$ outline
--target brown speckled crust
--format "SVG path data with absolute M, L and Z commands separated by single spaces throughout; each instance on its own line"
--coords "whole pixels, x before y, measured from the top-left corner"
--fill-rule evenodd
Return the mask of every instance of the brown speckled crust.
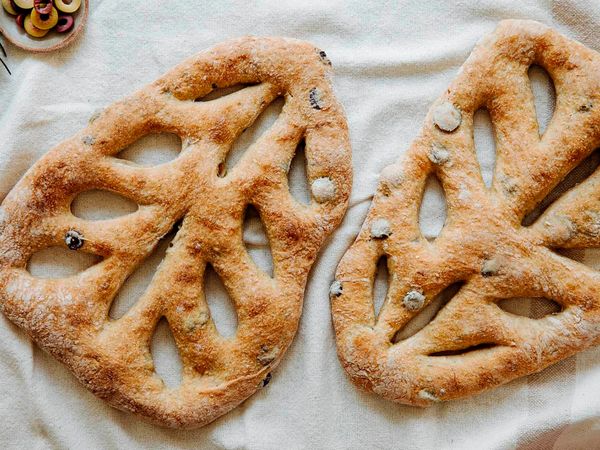
M 522 226 L 522 219 L 555 187 L 566 174 L 600 145 L 600 55 L 538 23 L 529 21 L 504 21 L 478 44 L 455 80 L 428 113 L 423 129 L 400 162 L 384 169 L 377 194 L 359 236 L 340 262 L 330 296 L 339 358 L 355 385 L 394 401 L 421 406 L 474 394 L 541 369 L 600 341 L 600 273 L 558 254 L 560 248 L 600 247 L 600 170 L 559 199 L 531 227 Z M 426 179 L 431 173 L 438 177 L 446 193 L 447 219 L 441 234 L 431 243 L 420 234 L 418 213 Z M 487 108 L 494 126 L 497 158 L 493 184 L 489 189 L 484 185 L 475 153 L 473 138 L 473 114 L 480 108 Z M 546 68 L 555 83 L 557 98 L 555 114 L 543 136 L 539 134 L 533 98 L 527 71 L 532 63 Z M 408 309 L 425 294 L 424 308 L 437 294 L 458 281 L 465 284 L 428 325 L 412 336 L 395 343 L 395 334 L 423 309 Z M 537 319 L 513 315 L 496 305 L 501 298 L 538 297 L 550 299 L 562 305 L 562 312 Z M 390 286 L 379 316 L 375 318 L 372 292 L 377 260 L 387 254 Z M 371 224 L 380 219 L 389 220 L 391 235 L 376 240 L 370 233 Z M 448 102 L 461 113 L 443 117 L 447 132 L 434 125 L 434 117 L 454 109 L 437 107 Z
M 345 117 L 332 92 L 329 80 L 331 68 L 315 47 L 297 40 L 249 37 L 226 42 L 192 57 L 152 84 L 107 108 L 84 130 L 47 153 L 10 192 L 0 208 L 0 297 L 3 313 L 28 332 L 38 344 L 68 366 L 82 383 L 110 404 L 171 428 L 203 426 L 236 406 L 260 388 L 287 349 L 297 329 L 307 275 L 325 238 L 339 223 L 346 209 L 351 183 L 351 157 Z M 101 262 L 70 278 L 54 280 L 34 278 L 26 269 L 31 254 L 49 246 L 66 246 L 65 236 L 72 229 L 85 239 L 79 250 L 101 256 Z M 182 219 L 180 229 L 146 292 L 124 316 L 116 321 L 108 318 L 109 306 L 127 277 L 153 251 L 158 241 Z M 183 143 L 180 157 L 166 164 L 148 168 L 126 163 L 112 156 L 150 131 L 179 134 Z M 96 223 L 72 216 L 69 204 L 78 193 L 92 189 L 111 190 L 138 203 L 139 209 L 132 214 Z M 149 344 L 159 318 L 166 317 L 173 332 L 184 367 L 182 385 L 169 389 L 155 373 Z M 227 340 L 217 333 L 204 297 L 203 278 L 206 265 L 211 264 L 222 279 L 238 311 L 237 335 Z M 306 141 L 308 182 L 327 176 L 335 188 L 329 196 L 305 205 L 296 202 L 288 190 L 287 171 L 300 140 Z M 250 147 L 237 165 L 223 178 L 217 174 L 234 140 L 280 95 L 286 102 L 276 123 Z M 247 253 L 242 240 L 243 213 L 250 203 L 258 210 L 270 241 L 274 270 L 273 279 L 257 267 Z M 194 102 L 215 89 L 241 83 L 253 85 L 212 101 Z M 311 106 L 310 92 L 317 88 L 320 109 Z

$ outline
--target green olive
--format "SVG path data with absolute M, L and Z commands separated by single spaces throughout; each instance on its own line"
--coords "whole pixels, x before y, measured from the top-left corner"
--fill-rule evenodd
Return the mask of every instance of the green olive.
M 31 23 L 37 28 L 43 30 L 48 30 L 52 28 L 57 24 L 58 20 L 58 13 L 57 9 L 53 7 L 50 14 L 46 15 L 41 15 L 37 10 L 33 9 L 31 13 Z
M 37 37 L 39 38 L 45 36 L 48 32 L 50 30 L 46 30 L 40 29 L 34 26 L 31 21 L 31 16 L 29 15 L 25 17 L 24 26 L 25 29 L 28 34 L 33 37 Z
M 17 7 L 24 9 L 32 9 L 34 5 L 34 0 L 13 0 Z
M 10 0 L 2 0 L 2 5 L 5 10 L 10 14 L 12 15 L 16 15 L 18 14 L 16 10 L 13 7 Z
M 64 13 L 73 13 L 79 9 L 81 4 L 81 0 L 55 0 L 54 3 L 55 7 L 60 11 Z

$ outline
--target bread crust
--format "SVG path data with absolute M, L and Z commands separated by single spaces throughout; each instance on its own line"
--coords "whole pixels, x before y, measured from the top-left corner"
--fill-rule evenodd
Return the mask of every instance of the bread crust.
M 89 126 L 50 151 L 31 168 L 8 195 L 0 208 L 0 304 L 6 316 L 26 331 L 36 343 L 66 365 L 87 388 L 112 405 L 168 427 L 197 427 L 208 423 L 238 405 L 257 390 L 281 360 L 297 329 L 307 275 L 325 238 L 338 225 L 346 209 L 351 185 L 351 155 L 345 116 L 332 91 L 330 63 L 324 52 L 307 43 L 291 39 L 247 37 L 224 42 L 183 62 L 161 78 L 91 118 Z M 176 223 L 182 224 L 146 292 L 124 316 L 115 321 L 108 316 L 110 304 L 124 282 Z M 49 246 L 67 247 L 100 256 L 101 262 L 70 278 L 49 280 L 33 277 L 27 270 L 27 262 L 34 253 Z M 114 158 L 115 154 L 144 135 L 154 132 L 174 133 L 182 138 L 182 152 L 174 161 L 155 167 L 142 167 Z M 73 216 L 69 206 L 78 193 L 93 189 L 110 190 L 138 203 L 137 212 L 109 220 L 89 221 Z M 149 346 L 157 322 L 165 316 L 173 333 L 184 366 L 181 386 L 168 389 L 156 374 Z M 213 265 L 234 303 L 239 325 L 235 336 L 227 339 L 217 333 L 204 297 L 203 280 L 206 265 Z M 272 127 L 253 144 L 227 176 L 219 176 L 219 168 L 237 137 L 278 97 L 286 99 L 282 112 Z M 270 241 L 274 270 L 273 278 L 259 269 L 248 255 L 241 238 L 245 208 L 251 204 L 258 210 Z M 287 172 L 300 140 L 304 139 L 309 185 L 319 179 L 310 205 L 299 204 L 289 193 Z M 239 84 L 253 85 L 212 101 L 194 101 L 216 89 Z
M 397 402 L 421 406 L 471 395 L 540 370 L 600 341 L 600 273 L 557 253 L 559 249 L 599 247 L 600 174 L 599 170 L 551 205 L 530 227 L 522 225 L 523 218 L 575 167 L 600 144 L 600 55 L 535 21 L 502 21 L 495 31 L 479 42 L 451 85 L 431 107 L 420 133 L 400 161 L 384 170 L 369 213 L 358 237 L 340 262 L 330 294 L 339 359 L 355 385 Z M 439 236 L 431 243 L 421 234 L 418 223 L 419 207 L 428 175 L 436 175 L 446 194 L 447 220 Z M 473 138 L 473 114 L 482 107 L 488 110 L 494 127 L 497 158 L 492 188 L 485 187 L 476 157 Z M 545 68 L 553 80 L 557 96 L 556 109 L 547 130 L 540 136 L 527 70 L 533 63 Z M 560 303 L 563 311 L 537 319 L 510 314 L 496 305 L 499 299 L 539 296 Z M 394 343 L 395 336 L 440 293 L 455 283 L 464 283 L 458 292 L 425 327 L 412 336 Z M 377 318 L 373 306 L 373 287 L 377 261 L 385 255 L 390 275 L 387 296 Z

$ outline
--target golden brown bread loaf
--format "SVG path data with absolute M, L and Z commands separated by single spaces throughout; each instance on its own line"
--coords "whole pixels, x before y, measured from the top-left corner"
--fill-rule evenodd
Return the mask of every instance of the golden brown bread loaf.
M 521 221 L 567 174 L 600 145 L 600 55 L 538 23 L 530 21 L 505 21 L 491 34 L 480 41 L 453 82 L 428 112 L 422 131 L 398 163 L 384 169 L 372 206 L 358 237 L 340 263 L 330 294 L 339 358 L 352 381 L 360 387 L 394 401 L 420 406 L 470 395 L 542 369 L 599 341 L 600 333 L 600 273 L 560 254 L 559 249 L 600 247 L 600 170 L 556 201 L 529 227 Z M 418 222 L 419 208 L 427 177 L 433 173 L 440 181 L 446 194 L 447 220 L 439 236 L 431 243 L 421 234 Z M 488 110 L 494 127 L 497 157 L 492 188 L 484 186 L 474 148 L 473 115 L 480 107 Z M 528 71 L 533 63 L 548 70 L 556 89 L 556 109 L 546 132 L 540 137 Z M 560 304 L 562 311 L 537 319 L 511 314 L 497 306 L 500 300 L 524 297 L 545 298 Z M 412 336 L 395 342 L 397 334 L 441 292 L 460 282 L 460 290 L 425 327 Z M 378 317 L 373 312 L 373 284 L 378 260 L 386 255 L 390 275 L 388 292 Z
M 279 362 L 296 332 L 308 273 L 325 238 L 340 221 L 346 209 L 351 183 L 351 157 L 345 117 L 333 94 L 330 82 L 330 63 L 325 53 L 304 42 L 278 38 L 244 38 L 223 43 L 189 59 L 155 82 L 105 109 L 88 127 L 49 152 L 31 168 L 8 195 L 0 208 L 0 301 L 3 312 L 46 350 L 69 367 L 81 382 L 112 405 L 170 427 L 200 427 L 235 407 L 263 385 Z M 123 283 L 177 222 L 182 224 L 146 292 L 128 312 L 118 320 L 108 319 L 110 305 Z M 67 279 L 40 279 L 27 272 L 27 263 L 33 253 L 51 246 L 60 246 L 100 256 L 101 262 Z M 181 155 L 169 163 L 151 168 L 128 164 L 113 156 L 132 142 L 151 132 L 175 133 L 183 140 Z M 137 212 L 110 220 L 89 221 L 73 216 L 69 206 L 78 193 L 93 189 L 110 190 L 138 203 Z M 183 382 L 170 390 L 156 374 L 149 345 L 156 325 L 163 316 L 169 321 L 183 364 Z M 217 333 L 204 297 L 203 276 L 207 264 L 212 265 L 222 280 L 237 310 L 238 328 L 235 336 L 227 340 Z M 276 97 L 284 97 L 285 105 L 275 124 L 251 146 L 229 174 L 219 177 L 220 167 L 236 139 Z M 257 208 L 270 241 L 274 268 L 273 278 L 259 269 L 248 255 L 242 240 L 242 223 L 247 205 Z M 308 178 L 313 193 L 310 205 L 299 204 L 289 193 L 287 172 L 298 145 L 304 139 Z M 211 101 L 195 102 L 215 89 L 239 84 L 252 84 L 237 92 Z

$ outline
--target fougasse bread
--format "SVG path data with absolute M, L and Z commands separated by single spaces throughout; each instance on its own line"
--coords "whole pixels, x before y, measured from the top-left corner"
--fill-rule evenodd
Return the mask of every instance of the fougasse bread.
M 553 202 L 530 226 L 522 221 L 568 173 L 600 146 L 600 55 L 538 22 L 502 21 L 494 32 L 480 40 L 455 79 L 428 112 L 421 132 L 398 162 L 383 170 L 373 204 L 357 239 L 340 262 L 330 295 L 339 358 L 348 375 L 357 386 L 397 402 L 422 406 L 475 394 L 542 369 L 599 342 L 600 333 L 600 272 L 560 254 L 562 250 L 600 247 L 600 170 Z M 418 215 L 426 180 L 432 174 L 439 179 L 446 195 L 447 218 L 441 233 L 431 242 L 420 233 Z M 473 116 L 480 107 L 488 110 L 493 125 L 497 158 L 491 188 L 484 185 L 474 147 Z M 545 132 L 540 134 L 528 70 L 534 64 L 548 71 L 556 90 L 556 109 Z M 537 318 L 512 314 L 499 306 L 499 301 L 522 298 L 544 299 L 560 304 L 560 311 Z M 399 340 L 402 330 L 440 294 L 455 285 L 459 290 L 428 324 L 411 336 Z M 386 256 L 390 286 L 379 315 L 374 314 L 373 289 L 377 261 Z
M 185 61 L 158 80 L 94 116 L 87 127 L 43 156 L 22 178 L 2 203 L 0 210 L 0 302 L 2 311 L 40 346 L 66 365 L 88 389 L 114 406 L 168 427 L 198 427 L 231 410 L 268 382 L 297 330 L 308 273 L 325 239 L 339 223 L 347 207 L 351 183 L 351 156 L 346 120 L 330 85 L 331 63 L 324 52 L 307 43 L 291 39 L 247 37 L 222 43 Z M 176 236 L 146 291 L 132 308 L 117 320 L 109 318 L 109 307 L 124 282 L 175 226 Z M 32 254 L 53 245 L 96 255 L 102 260 L 85 271 L 64 279 L 44 279 L 31 276 L 26 267 Z M 117 153 L 144 135 L 157 132 L 178 134 L 182 141 L 181 153 L 175 160 L 157 167 L 141 167 L 116 158 Z M 139 204 L 137 212 L 109 220 L 91 221 L 73 216 L 69 205 L 79 193 L 94 189 L 114 192 Z M 155 372 L 149 345 L 157 322 L 166 317 L 183 363 L 182 384 L 169 389 Z M 204 296 L 203 275 L 208 263 L 216 270 L 235 306 L 239 323 L 235 336 L 226 339 L 217 332 Z M 260 270 L 250 257 L 242 240 L 243 214 L 250 204 L 257 209 L 271 244 L 274 277 Z M 271 102 L 280 97 L 286 101 L 276 122 L 248 148 L 240 161 L 226 175 L 221 168 L 233 143 Z M 292 158 L 304 140 L 311 204 L 298 203 L 290 193 L 287 176 Z M 211 101 L 198 101 L 215 89 L 242 84 L 248 87 Z

